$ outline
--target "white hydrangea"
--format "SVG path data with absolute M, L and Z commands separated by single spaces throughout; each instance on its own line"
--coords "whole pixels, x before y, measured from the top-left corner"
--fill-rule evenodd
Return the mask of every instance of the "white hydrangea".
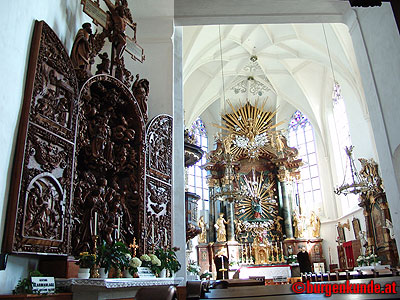
M 140 260 L 148 262 L 152 260 L 151 259 L 149 256 L 150 255 L 144 254 L 140 257 Z
M 142 261 L 138 258 L 137 257 L 133 257 L 130 261 L 130 266 L 136 268 L 140 267 L 142 265 Z

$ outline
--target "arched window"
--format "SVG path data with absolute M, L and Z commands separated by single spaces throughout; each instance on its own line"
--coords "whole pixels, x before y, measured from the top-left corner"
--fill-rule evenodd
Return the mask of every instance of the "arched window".
M 352 176 L 351 172 L 349 159 L 345 152 L 345 148 L 351 146 L 351 140 L 347 115 L 344 100 L 341 91 L 341 87 L 336 81 L 334 84 L 332 97 L 333 103 L 333 110 L 335 138 L 333 140 L 333 145 L 337 147 L 334 152 L 335 162 L 339 184 L 342 184 L 344 177 L 347 183 L 351 183 Z M 358 199 L 356 195 L 350 194 L 346 196 L 340 195 L 342 207 L 342 214 L 345 214 L 357 207 Z
M 322 205 L 322 197 L 317 159 L 316 147 L 312 125 L 306 116 L 299 111 L 296 111 L 292 117 L 289 126 L 289 143 L 291 147 L 296 147 L 299 152 L 299 158 L 301 158 L 304 164 L 300 169 L 301 173 L 301 180 L 297 185 L 297 192 L 300 202 L 301 214 L 306 215 L 313 211 L 317 211 Z
M 206 163 L 206 155 L 204 154 L 201 160 L 196 163 L 195 165 L 188 168 L 188 191 L 196 194 L 201 197 L 198 203 L 198 209 L 200 212 L 209 209 L 209 194 L 207 182 L 207 174 L 206 170 L 203 170 L 199 167 Z M 201 119 L 197 118 L 195 122 L 192 124 L 191 129 L 195 136 L 196 137 L 197 145 L 201 147 L 205 154 L 208 150 L 208 141 L 206 129 Z

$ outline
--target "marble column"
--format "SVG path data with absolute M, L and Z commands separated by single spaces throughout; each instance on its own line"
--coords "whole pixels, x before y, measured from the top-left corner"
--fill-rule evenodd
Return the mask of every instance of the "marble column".
M 228 223 L 227 226 L 227 240 L 230 241 L 235 241 L 235 237 L 234 220 L 234 204 L 233 202 L 229 202 L 226 204 L 226 208 L 227 214 L 226 219 Z
M 287 182 L 285 181 L 283 182 L 279 182 L 280 191 L 282 207 L 282 213 L 284 220 L 284 226 L 285 230 L 286 238 L 293 238 L 293 229 L 292 225 L 291 212 L 289 200 L 289 196 L 287 192 L 287 186 L 286 188 Z
M 209 190 L 209 197 L 210 201 L 209 205 L 208 232 L 208 242 L 214 242 L 215 240 L 215 232 L 214 228 L 215 220 L 214 218 L 215 214 L 215 187 L 211 187 Z

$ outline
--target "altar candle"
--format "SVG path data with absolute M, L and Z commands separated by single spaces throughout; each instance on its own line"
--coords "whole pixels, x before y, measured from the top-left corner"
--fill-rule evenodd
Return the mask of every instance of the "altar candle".
M 154 223 L 152 223 L 152 243 L 154 246 Z
M 117 239 L 121 238 L 120 237 L 120 221 L 121 221 L 119 216 L 118 215 L 117 224 Z
M 283 249 L 282 242 L 280 242 L 281 253 L 283 256 Z
M 98 219 L 98 215 L 96 211 L 94 214 L 94 234 L 96 237 L 97 233 Z
M 167 246 L 168 238 L 167 230 L 168 229 L 164 228 L 165 234 L 165 238 L 164 242 L 165 246 Z

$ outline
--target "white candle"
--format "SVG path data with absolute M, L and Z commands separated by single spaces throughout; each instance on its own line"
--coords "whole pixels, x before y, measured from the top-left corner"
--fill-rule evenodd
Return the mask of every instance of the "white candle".
M 152 243 L 154 246 L 154 223 L 152 223 Z
M 283 254 L 283 249 L 282 242 L 280 242 L 281 252 L 282 256 Z
M 168 243 L 168 235 L 167 230 L 168 229 L 164 228 L 165 234 L 165 240 L 164 243 L 166 247 Z
M 117 231 L 117 239 L 121 238 L 120 237 L 120 223 L 121 221 L 119 216 L 118 216 Z
M 96 237 L 97 233 L 98 219 L 98 215 L 96 211 L 94 214 L 94 234 Z

